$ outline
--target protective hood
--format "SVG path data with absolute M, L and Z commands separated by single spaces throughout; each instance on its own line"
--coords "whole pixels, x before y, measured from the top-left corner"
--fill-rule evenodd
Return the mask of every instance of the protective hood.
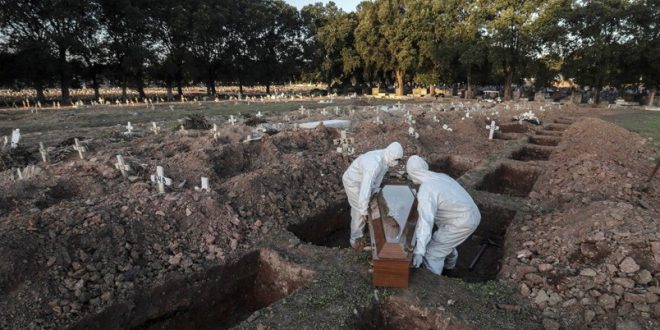
M 384 150 L 384 159 L 388 166 L 391 167 L 395 166 L 398 164 L 398 160 L 402 158 L 403 156 L 403 149 L 399 142 L 393 142 L 385 149 Z
M 408 159 L 406 167 L 407 173 L 410 179 L 416 184 L 421 184 L 432 177 L 432 173 L 429 169 L 428 163 L 420 157 L 415 154 Z

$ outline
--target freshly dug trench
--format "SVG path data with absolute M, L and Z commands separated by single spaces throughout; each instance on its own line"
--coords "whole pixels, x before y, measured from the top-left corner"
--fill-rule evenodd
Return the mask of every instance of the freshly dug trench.
M 563 131 L 567 129 L 568 127 L 568 125 L 558 124 L 551 124 L 544 127 L 545 130 L 554 131 Z
M 481 214 L 481 222 L 477 229 L 467 240 L 457 247 L 459 258 L 456 268 L 447 274 L 448 276 L 461 278 L 465 281 L 470 282 L 481 282 L 495 279 L 501 268 L 501 260 L 503 256 L 503 249 L 506 230 L 516 214 L 515 210 L 510 210 L 492 206 L 479 205 L 479 209 Z M 471 270 L 470 267 L 482 248 L 483 251 Z
M 431 171 L 444 173 L 455 179 L 459 178 L 465 173 L 475 167 L 479 162 L 479 160 L 473 159 L 457 156 L 446 156 L 431 161 L 429 168 Z
M 346 200 L 336 205 L 331 206 L 317 215 L 311 217 L 300 223 L 290 225 L 287 229 L 303 241 L 317 245 L 329 247 L 337 247 L 346 248 L 350 247 L 349 239 L 350 237 L 350 223 L 351 219 L 350 212 L 350 206 Z
M 256 311 L 268 306 L 292 293 L 310 282 L 316 276 L 315 272 L 283 260 L 273 251 L 265 249 L 251 252 L 232 264 L 214 267 L 189 277 L 173 280 L 129 302 L 119 302 L 107 308 L 100 313 L 87 318 L 74 325 L 72 329 L 223 329 L 229 328 L 243 321 Z
M 527 145 L 522 147 L 522 148 L 512 154 L 511 159 L 522 161 L 535 161 L 540 160 L 538 161 L 548 160 L 553 152 L 555 148 L 548 147 Z
M 527 133 L 529 130 L 526 126 L 520 123 L 514 123 L 510 124 L 501 124 L 499 125 L 501 134 L 502 133 Z
M 541 136 L 549 136 L 560 137 L 564 134 L 560 131 L 541 130 L 539 130 L 535 132 L 536 135 Z
M 536 167 L 507 163 L 502 163 L 499 167 L 485 176 L 481 182 L 477 185 L 477 189 L 499 194 L 504 194 L 521 197 L 527 197 L 534 185 L 540 174 L 540 170 Z
M 532 144 L 546 146 L 557 146 L 561 140 L 558 138 L 551 137 L 545 136 L 531 136 L 528 141 Z
M 428 308 L 415 306 L 415 302 L 401 297 L 393 296 L 384 298 L 382 302 L 373 304 L 358 315 L 357 322 L 353 328 L 360 329 L 435 329 L 441 330 L 448 329 L 454 330 L 467 329 L 467 327 L 459 321 L 450 317 L 439 310 L 429 310 Z

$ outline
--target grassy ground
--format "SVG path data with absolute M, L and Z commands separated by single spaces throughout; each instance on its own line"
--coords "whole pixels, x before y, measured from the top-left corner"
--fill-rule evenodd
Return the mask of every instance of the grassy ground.
M 627 111 L 625 112 L 619 112 L 612 114 L 605 114 L 601 116 L 602 119 L 613 123 L 644 136 L 653 138 L 654 144 L 660 148 L 660 112 L 648 111 Z
M 321 104 L 317 101 L 265 102 L 241 102 L 225 101 L 217 103 L 213 102 L 166 103 L 156 105 L 155 109 L 148 109 L 146 105 L 126 106 L 88 106 L 84 108 L 76 109 L 71 108 L 55 110 L 42 110 L 35 114 L 27 110 L 18 110 L 12 109 L 0 110 L 0 136 L 9 135 L 13 129 L 20 128 L 22 133 L 43 132 L 54 130 L 63 130 L 124 125 L 130 120 L 133 124 L 155 122 L 172 122 L 192 114 L 201 114 L 208 117 L 234 115 L 240 113 L 250 113 L 255 114 L 259 111 L 267 113 L 296 110 L 302 105 L 308 109 L 339 106 L 349 106 L 360 100 L 342 99 L 330 104 Z M 367 103 L 373 105 L 392 104 L 400 101 L 395 100 L 368 99 Z M 402 100 L 401 103 L 407 103 L 413 100 Z

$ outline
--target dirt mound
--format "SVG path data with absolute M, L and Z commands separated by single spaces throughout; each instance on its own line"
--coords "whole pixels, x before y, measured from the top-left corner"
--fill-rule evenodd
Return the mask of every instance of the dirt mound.
M 31 164 L 36 164 L 37 160 L 31 152 L 24 148 L 20 146 L 16 148 L 5 152 L 0 151 L 0 172 L 2 172 L 14 168 L 21 168 Z
M 660 284 L 660 239 L 658 235 L 660 214 L 659 178 L 649 184 L 645 182 L 654 165 L 649 159 L 655 151 L 643 137 L 597 119 L 585 119 L 577 122 L 564 132 L 560 149 L 553 153 L 530 197 L 540 205 L 542 211 L 535 215 L 526 215 L 523 221 L 515 221 L 507 235 L 506 261 L 500 276 L 519 286 L 521 294 L 528 297 L 549 316 L 563 315 L 562 320 L 569 327 L 585 324 L 612 328 L 626 322 L 634 322 L 646 328 L 658 328 Z
M 191 129 L 204 130 L 212 128 L 208 121 L 203 115 L 197 114 L 193 114 L 188 116 L 183 120 L 183 125 L 185 129 Z

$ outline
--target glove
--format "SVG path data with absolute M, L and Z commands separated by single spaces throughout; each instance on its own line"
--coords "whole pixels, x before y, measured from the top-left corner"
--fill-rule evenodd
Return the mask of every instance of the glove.
M 414 254 L 413 257 L 412 262 L 412 266 L 415 268 L 419 268 L 421 265 L 423 261 L 424 256 L 420 254 Z

